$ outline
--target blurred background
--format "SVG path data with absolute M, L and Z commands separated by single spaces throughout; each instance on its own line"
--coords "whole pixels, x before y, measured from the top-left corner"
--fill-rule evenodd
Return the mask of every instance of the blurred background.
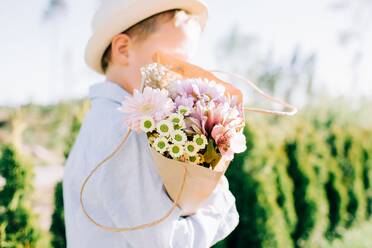
M 300 112 L 294 117 L 277 117 L 251 113 L 247 114 L 247 152 L 237 155 L 226 174 L 240 214 L 240 223 L 233 233 L 214 247 L 372 247 L 372 85 L 372 0 L 316 0 L 310 1 L 276 0 L 205 0 L 209 5 L 209 20 L 196 57 L 193 62 L 207 69 L 218 69 L 238 73 L 251 80 L 265 91 L 298 107 Z M 89 103 L 86 98 L 89 86 L 104 79 L 86 66 L 83 59 L 84 47 L 90 33 L 90 20 L 100 0 L 18 0 L 1 0 L 0 5 L 1 68 L 0 91 L 0 247 L 65 247 L 62 186 L 63 165 L 78 132 Z M 245 88 L 249 106 L 275 107 L 249 88 Z

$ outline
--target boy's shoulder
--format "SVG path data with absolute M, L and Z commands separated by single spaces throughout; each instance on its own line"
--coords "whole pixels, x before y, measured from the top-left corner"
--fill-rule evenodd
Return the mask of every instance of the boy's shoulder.
M 85 112 L 80 129 L 77 135 L 73 146 L 70 153 L 74 157 L 87 157 L 88 160 L 94 160 L 94 157 L 101 157 L 110 152 L 120 139 L 127 129 L 122 120 L 122 113 L 117 109 L 117 105 L 105 99 L 95 99 L 92 103 L 89 109 Z
M 103 83 L 99 83 L 93 84 L 90 88 L 88 97 L 85 99 L 88 103 L 88 108 L 85 112 L 78 135 L 75 140 L 77 150 L 83 150 L 89 153 L 93 150 L 99 149 L 105 146 L 110 147 L 118 141 L 127 130 L 127 126 L 124 124 L 123 119 L 125 114 L 118 109 L 121 105 L 121 103 L 125 96 L 120 87 L 113 83 L 109 82 L 105 82 Z
M 89 131 L 92 135 L 98 134 L 101 132 L 105 133 L 112 132 L 117 132 L 125 128 L 123 120 L 123 113 L 118 110 L 119 106 L 118 104 L 107 99 L 103 98 L 91 100 L 90 109 L 86 112 L 82 122 L 81 129 L 82 132 Z
M 107 125 L 107 122 L 112 123 L 118 124 L 119 120 L 123 118 L 124 113 L 117 108 L 121 107 L 123 101 L 129 94 L 124 90 L 116 83 L 109 81 L 102 82 L 96 83 L 90 86 L 89 91 L 87 98 L 90 104 L 90 108 L 86 114 L 86 122 L 88 126 L 94 125 L 93 126 L 105 124 Z

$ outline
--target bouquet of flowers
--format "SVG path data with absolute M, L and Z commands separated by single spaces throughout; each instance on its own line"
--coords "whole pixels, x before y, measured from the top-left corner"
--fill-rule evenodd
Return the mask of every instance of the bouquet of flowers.
M 130 130 L 146 133 L 151 153 L 154 159 L 168 194 L 182 208 L 185 215 L 194 213 L 206 198 L 211 194 L 236 153 L 244 152 L 246 148 L 246 139 L 242 132 L 245 125 L 241 94 L 236 88 L 213 77 L 200 68 L 165 54 L 158 52 L 154 57 L 155 62 L 141 68 L 142 84 L 141 90 L 134 90 L 133 95 L 126 97 L 119 110 L 125 113 L 124 122 Z M 188 173 L 185 179 L 180 198 L 176 200 L 183 176 L 187 172 L 181 169 L 186 169 Z
M 246 141 L 242 131 L 244 124 L 244 118 L 241 103 L 237 102 L 237 97 L 225 93 L 225 88 L 214 81 L 201 77 L 170 80 L 163 88 L 152 88 L 152 78 L 162 74 L 164 70 L 161 65 L 154 63 L 142 68 L 142 73 L 146 81 L 143 91 L 135 90 L 133 96 L 128 96 L 122 104 L 120 110 L 126 113 L 124 121 L 128 127 L 138 132 L 142 131 L 146 133 L 150 144 L 157 152 L 168 158 L 214 169 L 223 156 L 228 160 L 232 160 L 235 153 L 243 152 L 246 148 Z

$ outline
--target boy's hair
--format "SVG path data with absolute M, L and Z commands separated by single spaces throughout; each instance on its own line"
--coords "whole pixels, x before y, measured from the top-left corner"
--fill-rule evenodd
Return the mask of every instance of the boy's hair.
M 147 36 L 156 31 L 159 20 L 165 20 L 165 22 L 172 20 L 178 12 L 185 11 L 186 15 L 191 16 L 188 12 L 182 9 L 173 9 L 165 11 L 153 15 L 141 21 L 122 32 L 139 41 L 141 41 L 147 38 Z M 104 72 L 107 70 L 111 56 L 111 43 L 106 49 L 101 59 L 101 66 Z

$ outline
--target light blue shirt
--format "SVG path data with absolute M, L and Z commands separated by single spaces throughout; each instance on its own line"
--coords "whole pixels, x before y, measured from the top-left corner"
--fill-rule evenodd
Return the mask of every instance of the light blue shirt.
M 118 144 L 127 130 L 122 120 L 124 114 L 117 109 L 129 93 L 112 81 L 104 81 L 91 86 L 89 90 L 89 98 L 91 102 L 91 107 L 85 115 L 81 128 L 66 162 L 63 180 L 63 189 L 67 243 L 67 248 L 122 248 L 126 247 L 145 248 L 207 248 L 228 236 L 238 226 L 239 218 L 235 203 L 235 198 L 230 191 L 227 179 L 224 175 L 221 182 L 202 206 L 195 214 L 181 217 L 181 209 L 177 207 L 169 217 L 158 225 L 141 230 L 122 232 L 108 232 L 96 226 L 86 218 L 81 208 L 79 200 L 80 189 L 83 181 L 93 168 L 113 150 Z M 129 137 L 124 147 L 95 174 L 88 183 L 85 190 L 84 200 L 87 210 L 94 219 L 105 225 L 115 227 L 130 227 L 150 222 L 161 217 L 171 208 L 173 203 L 166 192 L 151 156 L 145 134 L 132 132 Z

